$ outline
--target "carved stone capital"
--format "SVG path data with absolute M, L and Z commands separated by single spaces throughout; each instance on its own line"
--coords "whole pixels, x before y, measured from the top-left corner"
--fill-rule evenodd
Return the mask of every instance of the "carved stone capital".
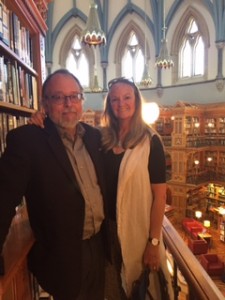
M 221 79 L 217 79 L 216 82 L 216 86 L 218 91 L 221 92 L 223 91 L 225 83 L 225 79 L 224 81 L 221 77 Z

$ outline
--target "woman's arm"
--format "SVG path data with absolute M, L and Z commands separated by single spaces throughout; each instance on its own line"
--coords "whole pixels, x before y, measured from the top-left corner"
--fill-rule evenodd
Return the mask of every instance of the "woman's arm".
M 158 136 L 153 136 L 151 143 L 151 148 L 149 164 L 149 170 L 151 186 L 153 200 L 150 215 L 150 220 L 149 237 L 152 238 L 160 239 L 165 208 L 166 200 L 166 187 L 167 189 L 165 172 L 166 170 L 165 158 L 163 146 Z M 158 269 L 160 265 L 160 258 L 159 245 L 154 246 L 151 242 L 147 242 L 146 249 L 144 255 L 144 264 L 149 266 L 153 270 Z
M 149 235 L 151 238 L 155 238 L 159 239 L 161 234 L 163 218 L 164 216 L 166 200 L 166 183 L 162 183 L 158 184 L 153 184 L 151 185 L 153 196 L 153 200 L 150 217 L 150 228 Z
M 153 201 L 151 210 L 150 215 L 150 222 L 149 237 L 152 238 L 160 239 L 165 208 L 166 198 L 166 183 L 163 183 L 159 184 L 152 184 L 151 186 L 153 194 Z M 160 266 L 160 246 L 158 245 L 155 246 L 150 242 L 148 240 L 144 254 L 144 264 L 148 266 L 151 270 L 157 270 Z

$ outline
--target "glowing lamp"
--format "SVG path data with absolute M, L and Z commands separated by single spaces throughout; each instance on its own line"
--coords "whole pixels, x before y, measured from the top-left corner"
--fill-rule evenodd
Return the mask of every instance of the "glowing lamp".
M 195 211 L 195 217 L 199 219 L 202 217 L 202 212 L 200 211 Z

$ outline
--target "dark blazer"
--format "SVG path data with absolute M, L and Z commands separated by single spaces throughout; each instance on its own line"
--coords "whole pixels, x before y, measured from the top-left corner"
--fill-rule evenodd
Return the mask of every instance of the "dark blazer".
M 64 146 L 53 123 L 47 118 L 44 129 L 31 125 L 25 125 L 9 132 L 7 139 L 7 147 L 0 161 L 0 252 L 17 205 L 21 202 L 22 196 L 25 195 L 30 222 L 36 241 L 29 255 L 29 267 L 45 290 L 54 295 L 60 295 L 66 300 L 74 299 L 79 291 L 81 268 L 81 244 L 83 229 L 85 204 Z M 100 134 L 98 130 L 84 123 L 85 133 L 83 140 L 94 164 L 99 184 L 104 195 L 103 168 L 100 145 Z

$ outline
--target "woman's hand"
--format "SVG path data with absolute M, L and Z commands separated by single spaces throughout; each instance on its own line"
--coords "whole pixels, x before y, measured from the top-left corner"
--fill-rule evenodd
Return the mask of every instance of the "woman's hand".
M 158 271 L 158 270 L 160 266 L 160 249 L 159 245 L 155 246 L 148 242 L 145 249 L 143 258 L 144 262 L 144 265 L 150 268 L 150 270 L 154 271 Z
M 46 114 L 42 111 L 38 111 L 32 114 L 30 119 L 28 120 L 28 124 L 33 125 L 40 126 L 38 127 L 44 128 L 44 120 L 46 116 Z

